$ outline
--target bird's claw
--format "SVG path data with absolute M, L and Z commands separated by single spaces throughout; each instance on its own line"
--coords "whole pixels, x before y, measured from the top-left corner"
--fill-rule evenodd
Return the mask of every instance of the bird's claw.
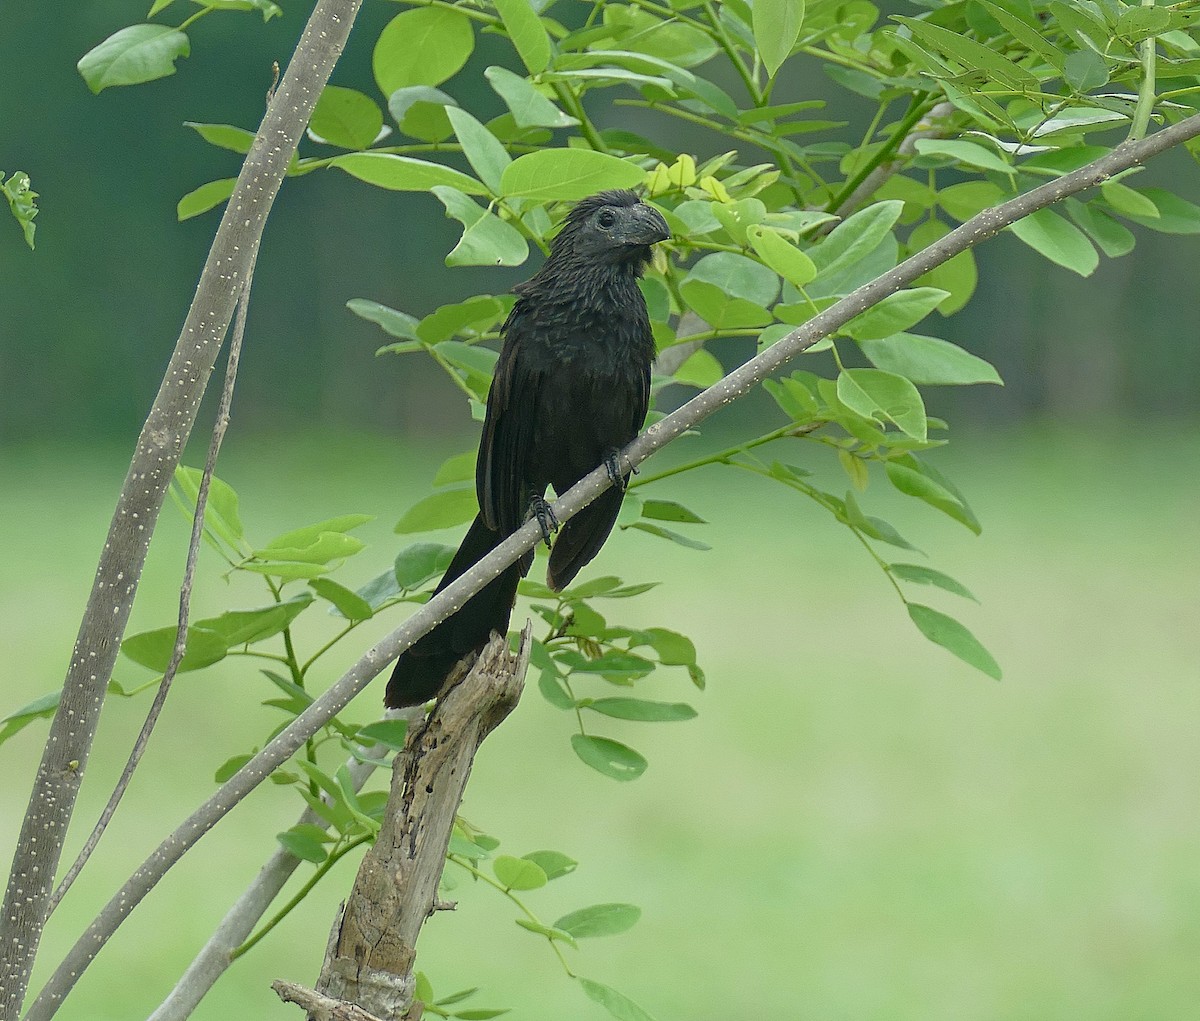
M 620 469 L 619 456 L 620 452 L 615 448 L 607 453 L 604 463 L 609 479 L 613 486 L 622 492 L 626 491 L 628 487 L 627 476 Z M 631 465 L 629 470 L 630 474 L 638 474 L 637 468 Z
M 559 529 L 559 523 L 549 503 L 539 496 L 535 496 L 531 501 L 529 512 L 537 521 L 547 548 L 551 547 L 551 535 Z

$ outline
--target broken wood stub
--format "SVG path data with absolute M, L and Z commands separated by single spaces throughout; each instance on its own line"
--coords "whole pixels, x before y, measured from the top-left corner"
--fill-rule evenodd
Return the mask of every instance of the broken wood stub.
M 451 832 L 475 754 L 482 741 L 518 703 L 528 662 L 531 627 L 526 624 L 516 654 L 510 651 L 506 637 L 495 634 L 461 681 L 452 676 L 428 719 L 410 730 L 404 750 L 395 758 L 389 800 L 379 836 L 364 858 L 339 920 L 335 921 L 315 997 L 303 1003 L 313 1017 L 377 1018 L 381 1021 L 419 1017 L 420 1005 L 413 1011 L 415 945 L 421 926 L 433 912 Z M 333 1005 L 355 1008 L 366 1013 L 332 1013 Z

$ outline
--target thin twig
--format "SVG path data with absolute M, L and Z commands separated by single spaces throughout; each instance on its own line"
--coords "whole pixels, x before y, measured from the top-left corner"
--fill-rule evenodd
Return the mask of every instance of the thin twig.
M 540 529 L 532 519 L 365 653 L 347 672 L 199 807 L 143 862 L 69 951 L 30 1010 L 25 1021 L 47 1021 L 98 952 L 137 904 L 199 839 L 333 717 L 393 660 L 542 539 Z M 619 454 L 633 467 L 714 412 L 749 392 L 762 380 L 850 320 L 944 262 L 990 238 L 1022 217 L 1097 185 L 1114 175 L 1200 134 L 1199 113 L 1135 142 L 1127 142 L 1086 166 L 981 213 L 808 321 L 641 434 Z M 606 466 L 598 466 L 551 505 L 556 518 L 565 523 L 612 485 Z
M 253 255 L 245 275 L 242 293 L 239 299 L 227 362 L 224 386 L 198 491 L 183 580 L 180 589 L 178 625 L 172 654 L 162 679 L 124 769 L 104 809 L 76 858 L 50 898 L 48 914 L 54 911 L 92 854 L 124 795 L 147 746 L 185 652 L 191 596 L 197 559 L 203 535 L 204 517 L 211 480 L 228 424 L 243 338 L 255 260 Z

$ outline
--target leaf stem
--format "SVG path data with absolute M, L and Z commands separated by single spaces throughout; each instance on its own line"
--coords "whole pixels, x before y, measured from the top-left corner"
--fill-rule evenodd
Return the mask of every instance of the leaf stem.
M 1138 96 L 1127 141 L 1136 141 L 1142 139 L 1146 134 L 1156 100 L 1156 55 L 1157 37 L 1152 35 L 1143 40 L 1141 48 L 1142 77 L 1139 85 Z M 1155 7 L 1154 0 L 1142 0 L 1142 7 Z

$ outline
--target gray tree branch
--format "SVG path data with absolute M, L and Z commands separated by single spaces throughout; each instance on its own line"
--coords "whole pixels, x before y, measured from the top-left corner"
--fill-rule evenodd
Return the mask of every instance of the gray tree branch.
M 103 909 L 58 968 L 28 1014 L 27 1021 L 46 1021 L 108 938 L 168 869 L 231 809 L 335 715 L 390 662 L 542 538 L 537 521 L 530 521 L 373 647 L 334 684 L 189 817 L 144 862 Z M 1087 166 L 983 212 L 881 276 L 859 288 L 795 330 L 654 425 L 627 446 L 621 456 L 634 466 L 723 406 L 740 397 L 787 362 L 870 307 L 956 255 L 992 237 L 1022 217 L 1089 188 L 1176 145 L 1200 134 L 1200 113 L 1136 142 L 1127 142 Z M 607 470 L 601 465 L 551 505 L 558 521 L 566 522 L 610 486 Z
M 50 892 L 93 739 L 106 689 L 134 599 L 151 536 L 168 487 L 191 430 L 202 397 L 259 242 L 266 219 L 302 133 L 348 35 L 362 0 L 319 0 L 279 90 L 272 99 L 223 216 L 161 386 L 140 435 L 103 548 L 64 684 L 61 700 L 49 732 L 19 839 L 0 915 L 0 1021 L 15 1019 L 22 1005 L 47 914 Z

